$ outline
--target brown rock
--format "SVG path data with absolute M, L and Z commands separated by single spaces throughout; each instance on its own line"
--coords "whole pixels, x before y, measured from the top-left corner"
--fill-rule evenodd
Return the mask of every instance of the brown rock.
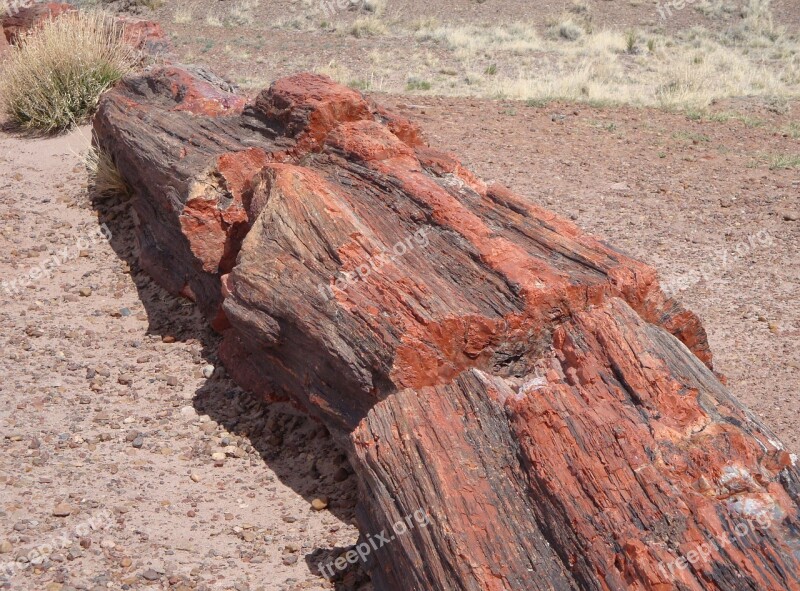
M 58 503 L 54 508 L 51 515 L 58 517 L 64 517 L 68 516 L 76 510 L 72 506 L 67 503 Z
M 167 289 L 193 299 L 224 337 L 219 354 L 238 383 L 271 399 L 289 398 L 315 416 L 345 445 L 361 491 L 359 525 L 363 534 L 394 530 L 393 541 L 370 561 L 372 581 L 378 589 L 640 589 L 796 589 L 800 560 L 796 553 L 800 473 L 772 434 L 739 404 L 714 375 L 706 335 L 697 317 L 661 293 L 654 270 L 582 232 L 578 227 L 500 186 L 484 184 L 451 155 L 423 145 L 416 126 L 323 77 L 305 74 L 279 80 L 245 109 L 219 85 L 170 67 L 125 82 L 104 96 L 94 125 L 97 137 L 134 188 L 142 267 Z M 772 516 L 755 543 L 717 544 L 722 539 L 736 540 L 735 526 L 755 516 Z M 706 543 L 709 557 L 687 569 L 675 564 Z

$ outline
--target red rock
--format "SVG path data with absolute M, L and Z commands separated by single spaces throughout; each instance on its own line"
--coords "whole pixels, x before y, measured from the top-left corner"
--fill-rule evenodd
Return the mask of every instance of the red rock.
M 142 267 L 169 290 L 193 298 L 223 336 L 220 355 L 232 376 L 243 386 L 270 398 L 289 399 L 325 423 L 347 452 L 360 486 L 359 526 L 364 535 L 392 531 L 393 524 L 406 523 L 387 546 L 374 552 L 369 565 L 376 588 L 441 590 L 570 589 L 696 590 L 800 589 L 798 521 L 800 479 L 795 460 L 763 425 L 737 402 L 713 374 L 706 335 L 696 316 L 662 294 L 654 270 L 581 231 L 573 224 L 498 185 L 487 185 L 451 155 L 425 146 L 415 125 L 323 77 L 304 74 L 281 79 L 246 107 L 214 81 L 172 68 L 160 68 L 126 81 L 103 97 L 95 122 L 97 141 L 108 151 L 133 189 Z
M 3 31 L 7 40 L 11 44 L 16 44 L 21 36 L 35 28 L 41 26 L 50 19 L 55 18 L 65 13 L 76 11 L 76 7 L 66 3 L 48 2 L 46 3 L 37 3 L 22 8 L 5 16 L 1 19 Z
M 172 51 L 172 46 L 159 23 L 153 21 L 124 16 L 118 16 L 115 21 L 121 26 L 125 42 L 138 49 L 152 55 L 159 55 Z

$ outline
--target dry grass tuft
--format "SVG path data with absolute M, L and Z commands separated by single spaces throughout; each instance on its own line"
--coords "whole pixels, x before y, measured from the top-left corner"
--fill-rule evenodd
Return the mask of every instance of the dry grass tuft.
M 109 154 L 105 151 L 93 145 L 84 159 L 88 175 L 90 194 L 96 198 L 112 198 L 117 197 L 127 199 L 131 197 L 132 191 Z
M 42 131 L 46 133 L 65 130 L 86 120 L 94 111 L 101 95 L 131 69 L 137 57 L 133 49 L 121 40 L 121 31 L 110 16 L 100 12 L 69 13 L 48 22 L 40 30 L 28 35 L 19 46 L 12 48 L 3 66 L 0 87 L 0 101 L 11 122 L 22 129 Z
M 534 24 L 517 23 L 505 25 L 415 26 L 411 34 L 422 43 L 433 43 L 448 51 L 455 77 L 445 81 L 432 75 L 438 92 L 526 100 L 537 105 L 556 100 L 584 102 L 592 104 L 629 104 L 683 110 L 703 109 L 715 101 L 735 97 L 750 97 L 772 102 L 800 99 L 800 41 L 773 24 L 768 0 L 748 0 L 735 29 L 716 32 L 698 27 L 669 36 L 656 32 L 594 30 L 588 8 L 576 3 L 540 37 Z M 428 77 L 434 73 L 423 69 L 418 74 Z
M 356 38 L 371 37 L 383 35 L 387 32 L 387 27 L 380 17 L 375 15 L 369 15 L 371 16 L 359 17 L 353 22 L 349 30 L 349 33 Z

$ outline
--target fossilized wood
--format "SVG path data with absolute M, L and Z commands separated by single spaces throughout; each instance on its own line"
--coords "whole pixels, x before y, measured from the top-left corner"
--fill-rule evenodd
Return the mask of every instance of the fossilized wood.
M 49 20 L 64 14 L 76 11 L 74 6 L 66 3 L 52 2 L 44 2 L 22 7 L 17 10 L 12 6 L 12 10 L 7 14 L 0 16 L 0 24 L 8 43 L 15 44 L 27 33 L 35 28 L 40 27 Z
M 503 187 L 483 183 L 450 155 L 425 146 L 416 126 L 325 78 L 308 74 L 281 79 L 247 106 L 207 73 L 197 76 L 176 68 L 159 68 L 126 82 L 104 97 L 95 121 L 96 140 L 112 157 L 133 188 L 142 266 L 167 289 L 194 299 L 224 337 L 219 355 L 239 383 L 267 397 L 291 400 L 324 422 L 348 452 L 361 486 L 359 520 L 363 534 L 377 533 L 421 508 L 430 515 L 429 527 L 418 527 L 371 554 L 369 566 L 378 590 L 635 589 L 799 589 L 798 476 L 795 458 L 729 394 L 711 371 L 711 355 L 699 319 L 662 294 L 654 271 Z M 683 569 L 675 561 L 701 549 L 704 555 Z M 747 535 L 736 535 L 735 526 L 750 523 Z

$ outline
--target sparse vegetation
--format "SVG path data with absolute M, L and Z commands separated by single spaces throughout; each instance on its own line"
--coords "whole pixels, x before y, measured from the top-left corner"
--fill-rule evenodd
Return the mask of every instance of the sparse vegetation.
M 632 29 L 625 33 L 606 30 L 593 30 L 588 9 L 573 7 L 562 18 L 551 24 L 549 37 L 541 38 L 533 24 L 519 23 L 492 27 L 475 25 L 419 27 L 413 33 L 418 41 L 433 43 L 450 50 L 453 58 L 461 65 L 461 93 L 544 102 L 552 100 L 576 101 L 591 104 L 630 104 L 700 112 L 716 100 L 734 97 L 757 97 L 773 102 L 777 96 L 784 100 L 800 97 L 800 45 L 797 38 L 786 35 L 772 25 L 764 0 L 753 0 L 744 11 L 738 39 L 734 41 L 727 30 L 719 33 L 697 27 L 671 37 L 651 31 L 646 36 L 647 51 L 642 51 L 643 35 Z M 581 29 L 581 33 L 561 32 L 562 27 L 570 23 Z M 448 92 L 459 93 L 459 84 L 452 82 Z
M 800 139 L 800 123 L 796 122 L 791 122 L 785 129 L 785 134 L 794 139 Z
M 134 51 L 121 40 L 121 32 L 110 17 L 103 13 L 83 12 L 66 15 L 46 23 L 42 29 L 26 37 L 20 45 L 12 49 L 3 67 L 0 90 L 3 107 L 10 120 L 22 129 L 50 132 L 65 130 L 87 119 L 93 112 L 102 93 L 128 72 L 135 61 Z
M 800 154 L 778 154 L 770 156 L 769 160 L 769 168 L 772 170 L 800 168 Z
M 554 30 L 560 38 L 570 41 L 577 41 L 584 33 L 584 29 L 571 19 L 567 19 L 555 25 Z
M 253 13 L 259 4 L 258 0 L 239 0 L 231 5 L 227 19 L 225 19 L 225 24 L 236 26 L 253 25 L 255 18 Z
M 192 22 L 193 18 L 193 14 L 191 9 L 187 7 L 178 7 L 173 14 L 173 21 L 177 24 L 186 24 Z
M 633 30 L 628 30 L 625 34 L 625 39 L 626 53 L 632 54 L 636 52 L 637 47 L 638 37 L 637 33 Z
M 124 179 L 113 159 L 107 152 L 93 145 L 85 157 L 85 164 L 88 175 L 90 194 L 96 198 L 106 198 L 119 197 L 127 199 L 131 196 L 132 192 L 130 187 Z
M 429 81 L 420 79 L 415 77 L 412 77 L 407 80 L 406 90 L 410 91 L 421 90 L 425 91 L 430 90 L 432 86 Z

